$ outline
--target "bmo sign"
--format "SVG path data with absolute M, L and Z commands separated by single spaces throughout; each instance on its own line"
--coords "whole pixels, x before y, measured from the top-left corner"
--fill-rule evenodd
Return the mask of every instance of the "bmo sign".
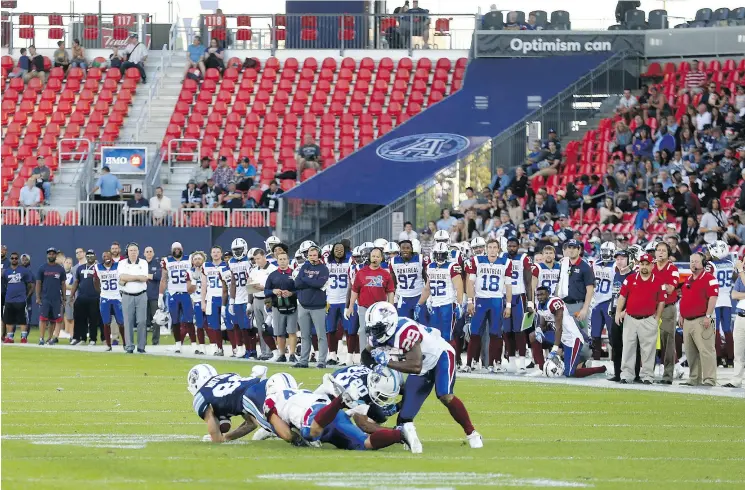
M 140 147 L 114 147 L 102 147 L 101 156 L 102 166 L 108 166 L 112 174 L 146 174 L 147 170 L 147 149 Z

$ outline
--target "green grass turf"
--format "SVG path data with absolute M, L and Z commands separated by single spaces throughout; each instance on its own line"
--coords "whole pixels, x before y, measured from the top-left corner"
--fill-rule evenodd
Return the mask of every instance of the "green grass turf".
M 2 348 L 2 488 L 7 489 L 58 489 L 207 488 L 310 489 L 345 483 L 347 488 L 409 489 L 414 488 L 530 488 L 554 486 L 561 482 L 603 489 L 655 489 L 745 488 L 745 401 L 738 399 L 459 378 L 454 391 L 462 398 L 486 444 L 481 451 L 464 446 L 462 430 L 433 396 L 426 402 L 416 421 L 425 454 L 411 455 L 398 446 L 377 452 L 347 452 L 325 446 L 321 449 L 294 448 L 281 441 L 268 441 L 218 445 L 200 442 L 206 427 L 193 411 L 190 394 L 186 390 L 186 372 L 196 361 L 152 356 L 134 356 L 18 348 Z M 322 372 L 314 370 L 290 370 L 310 390 L 318 385 Z M 235 371 L 248 376 L 251 364 L 209 360 L 221 372 Z M 147 442 L 145 448 L 89 447 L 141 442 L 145 437 L 167 439 L 163 442 Z M 265 476 L 289 473 L 301 475 L 276 479 Z M 77 439 L 77 444 L 49 444 L 66 440 Z M 321 477 L 317 473 L 343 473 Z M 27 439 L 34 436 L 39 445 Z

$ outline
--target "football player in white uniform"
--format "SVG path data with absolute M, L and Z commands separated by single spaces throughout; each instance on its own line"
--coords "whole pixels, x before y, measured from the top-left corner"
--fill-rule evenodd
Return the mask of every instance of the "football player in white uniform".
M 196 335 L 194 329 L 194 314 L 192 300 L 188 291 L 190 279 L 189 272 L 191 268 L 191 262 L 189 257 L 184 255 L 183 248 L 179 242 L 173 242 L 171 249 L 171 256 L 162 259 L 162 266 L 163 272 L 160 285 L 159 308 L 165 310 L 163 296 L 166 291 L 169 293 L 167 309 L 171 317 L 173 334 L 175 342 L 175 352 L 180 352 L 183 337 L 188 333 L 192 344 L 196 342 Z
M 352 264 L 343 244 L 339 242 L 334 244 L 330 255 L 326 260 L 326 264 L 329 271 L 329 280 L 326 286 L 327 302 L 326 331 L 329 353 L 327 364 L 333 366 L 338 364 L 338 345 L 342 338 L 343 332 L 349 333 L 349 320 L 344 318 L 344 311 L 349 291 L 350 281 L 350 269 Z
M 193 304 L 197 334 L 197 346 L 193 354 L 205 354 L 205 339 L 204 330 L 206 322 L 206 316 L 202 308 L 202 288 L 207 289 L 206 279 L 203 275 L 203 267 L 206 257 L 204 252 L 198 251 L 191 254 L 192 269 L 190 271 L 190 282 L 193 289 L 191 293 L 191 297 Z
M 94 264 L 94 286 L 100 293 L 100 300 L 99 307 L 104 330 L 104 336 L 107 347 L 106 351 L 111 351 L 111 320 L 112 316 L 116 319 L 122 341 L 122 347 L 125 347 L 125 337 L 123 315 L 121 299 L 121 293 L 119 289 L 119 283 L 118 262 L 114 262 L 111 252 L 105 251 L 102 255 L 103 263 Z
M 581 360 L 581 351 L 585 343 L 584 337 L 573 317 L 568 311 L 563 301 L 559 297 L 549 295 L 548 288 L 539 286 L 536 292 L 537 306 L 537 314 L 539 318 L 539 323 L 534 333 L 541 343 L 545 340 L 554 344 L 544 366 L 544 373 L 551 378 L 560 376 L 581 378 L 595 374 L 603 373 L 607 370 L 605 366 L 590 368 L 578 367 Z M 560 357 L 560 347 L 563 355 L 563 363 Z
M 396 371 L 409 374 L 405 383 L 403 399 L 397 423 L 401 428 L 413 453 L 422 453 L 422 445 L 416 433 L 413 421 L 434 387 L 437 397 L 448 409 L 454 420 L 462 427 L 471 448 L 483 448 L 483 440 L 472 424 L 467 410 L 461 400 L 453 394 L 456 375 L 455 351 L 451 345 L 440 337 L 438 330 L 426 327 L 407 318 L 399 318 L 394 306 L 384 301 L 372 304 L 366 314 L 366 324 L 369 328 L 371 343 L 367 348 L 364 357 L 365 364 L 377 364 L 374 371 L 381 372 L 381 367 L 387 367 Z
M 399 315 L 412 319 L 414 318 L 415 309 L 423 290 L 426 279 L 420 256 L 414 252 L 412 242 L 408 240 L 403 240 L 398 246 L 400 251 L 399 255 L 393 257 L 390 261 L 390 269 L 396 288 L 395 302 Z
M 415 309 L 415 319 L 419 319 L 422 314 L 422 307 L 431 296 L 431 304 L 428 308 L 430 316 L 430 326 L 439 330 L 443 339 L 448 342 L 453 343 L 453 332 L 456 320 L 462 317 L 464 312 L 463 303 L 463 283 L 461 266 L 456 262 L 449 262 L 448 257 L 450 253 L 446 244 L 440 242 L 435 245 L 432 253 L 433 262 L 428 265 L 426 271 L 427 279 L 424 289 Z
M 507 255 L 512 261 L 512 312 L 509 318 L 503 322 L 503 335 L 505 346 L 505 353 L 509 360 L 511 372 L 526 373 L 525 357 L 527 346 L 527 334 L 522 328 L 524 313 L 533 313 L 533 302 L 532 279 L 530 261 L 526 253 L 518 253 L 519 241 L 514 235 L 507 239 Z
M 604 328 L 609 336 L 612 325 L 614 319 L 610 317 L 609 311 L 613 293 L 612 289 L 615 273 L 615 254 L 616 248 L 614 242 L 603 242 L 600 248 L 600 259 L 595 262 L 593 266 L 595 278 L 595 287 L 593 299 L 593 306 L 591 314 L 591 334 L 593 358 L 600 361 L 602 350 L 602 332 Z
M 265 242 L 266 256 L 267 261 L 273 266 L 277 267 L 277 262 L 274 253 L 274 249 L 277 245 L 281 244 L 281 240 L 275 236 L 269 236 Z
M 719 240 L 708 248 L 713 260 L 707 264 L 707 270 L 713 274 L 719 284 L 719 293 L 715 309 L 715 315 L 717 338 L 715 343 L 716 355 L 721 366 L 733 365 L 734 353 L 734 343 L 732 317 L 732 304 L 731 295 L 732 287 L 737 280 L 737 276 L 728 245 L 723 240 Z
M 229 312 L 233 323 L 233 327 L 238 345 L 242 342 L 244 346 L 243 355 L 233 354 L 245 358 L 256 357 L 256 352 L 248 348 L 251 337 L 249 330 L 252 325 L 248 315 L 251 313 L 250 296 L 248 292 L 249 276 L 251 268 L 251 264 L 246 254 L 248 250 L 247 242 L 241 238 L 236 238 L 231 245 L 233 256 L 227 264 L 233 276 L 229 286 L 230 299 L 229 304 Z
M 221 326 L 221 310 L 223 306 L 228 304 L 227 284 L 223 282 L 223 276 L 230 273 L 226 263 L 222 259 L 223 252 L 221 246 L 213 246 L 210 252 L 211 261 L 204 263 L 202 270 L 202 275 L 207 286 L 201 288 L 201 309 L 206 319 L 208 328 L 207 332 L 210 342 L 216 345 L 215 356 L 224 356 L 222 341 Z

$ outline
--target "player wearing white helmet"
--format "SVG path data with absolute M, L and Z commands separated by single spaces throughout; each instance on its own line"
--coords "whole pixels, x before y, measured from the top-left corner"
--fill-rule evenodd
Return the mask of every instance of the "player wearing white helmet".
M 173 334 L 175 342 L 175 352 L 180 352 L 182 339 L 188 331 L 193 343 L 195 339 L 194 324 L 194 312 L 191 298 L 189 294 L 189 272 L 191 268 L 191 263 L 189 257 L 184 255 L 183 246 L 178 242 L 174 242 L 171 247 L 171 255 L 163 259 L 161 265 L 163 272 L 159 289 L 159 308 L 165 310 L 163 296 L 166 290 L 169 294 L 167 308 L 171 317 Z
M 422 445 L 417 436 L 413 422 L 433 387 L 437 397 L 448 409 L 454 420 L 462 427 L 471 448 L 483 448 L 483 440 L 473 427 L 467 410 L 461 400 L 454 395 L 455 374 L 456 368 L 455 352 L 451 345 L 439 336 L 437 330 L 429 328 L 407 318 L 400 318 L 391 304 L 379 302 L 372 305 L 367 311 L 366 320 L 370 332 L 371 340 L 364 357 L 367 364 L 375 364 L 375 372 L 383 372 L 382 368 L 387 367 L 396 371 L 409 374 L 404 387 L 404 396 L 396 425 L 401 427 L 408 440 L 412 453 L 422 453 Z M 447 252 L 447 244 L 441 243 L 435 246 L 438 258 L 442 260 Z
M 290 265 L 293 270 L 295 270 L 299 269 L 305 261 L 306 260 L 302 252 L 299 248 L 295 253 L 293 260 L 292 260 Z
M 400 253 L 400 246 L 395 242 L 388 242 L 383 250 L 386 258 L 386 261 L 390 264 L 394 257 L 397 257 Z
M 266 396 L 266 366 L 253 366 L 250 378 L 246 378 L 234 373 L 218 374 L 214 367 L 207 364 L 202 364 L 192 367 L 187 376 L 187 389 L 193 396 L 193 407 L 198 416 L 206 422 L 209 434 L 203 440 L 219 443 L 235 440 L 245 436 L 258 427 L 268 431 L 272 430 L 271 426 L 264 417 L 260 407 L 263 407 Z M 231 417 L 240 416 L 245 420 L 237 429 L 230 431 Z
M 221 329 L 221 308 L 227 308 L 228 303 L 227 299 L 228 293 L 227 282 L 224 282 L 224 277 L 230 274 L 229 268 L 222 258 L 222 248 L 216 245 L 211 248 L 210 255 L 211 261 L 206 262 L 202 267 L 202 274 L 204 278 L 205 285 L 201 289 L 201 308 L 206 318 L 208 327 L 208 336 L 211 343 L 216 344 L 217 349 L 213 354 L 217 356 L 223 356 L 222 338 Z
M 350 270 L 352 264 L 344 246 L 341 242 L 336 242 L 332 248 L 331 255 L 327 258 L 326 263 L 329 273 L 329 278 L 326 289 L 328 307 L 326 317 L 326 333 L 329 350 L 328 365 L 333 366 L 338 364 L 337 355 L 339 343 L 342 339 L 343 333 L 347 333 L 349 344 L 349 334 L 358 332 L 350 330 L 349 320 L 344 318 L 344 311 L 349 294 L 350 278 Z
M 249 331 L 249 349 L 253 355 L 256 351 L 257 335 L 261 352 L 259 360 L 277 360 L 280 356 L 273 336 L 267 326 L 267 318 L 272 314 L 266 310 L 266 303 L 265 285 L 270 274 L 279 268 L 270 263 L 264 250 L 256 249 L 253 256 L 254 266 L 249 273 L 249 286 L 255 291 L 252 295 L 252 322 Z
M 276 268 L 277 264 L 274 254 L 274 248 L 282 242 L 277 236 L 269 236 L 265 242 L 266 257 L 270 264 L 274 265 Z
M 609 336 L 613 321 L 609 313 L 611 300 L 613 295 L 612 286 L 615 274 L 615 255 L 616 247 L 613 242 L 608 241 L 601 244 L 600 251 L 600 258 L 594 263 L 593 268 L 595 279 L 595 288 L 592 302 L 591 319 L 591 334 L 593 358 L 599 361 L 602 353 L 602 332 L 604 328 Z
M 450 237 L 449 233 L 445 230 L 437 230 L 434 235 L 434 239 L 435 243 L 442 243 L 449 244 L 450 242 Z
M 411 240 L 412 249 L 413 253 L 418 255 L 421 254 L 421 241 L 416 238 L 415 238 Z
M 505 253 L 501 253 L 497 239 L 490 239 L 486 245 L 486 255 L 476 255 L 467 263 L 466 270 L 467 277 L 466 288 L 468 297 L 467 310 L 471 317 L 471 327 L 466 364 L 462 369 L 467 372 L 473 370 L 473 360 L 481 357 L 482 336 L 489 339 L 489 355 L 488 368 L 490 372 L 504 372 L 501 363 L 503 342 L 502 337 L 503 318 L 511 317 L 513 280 L 512 276 L 512 261 Z
M 715 318 L 717 335 L 715 344 L 716 354 L 720 364 L 727 366 L 732 361 L 734 350 L 732 319 L 732 304 L 731 295 L 732 287 L 737 279 L 735 268 L 727 243 L 719 239 L 713 244 L 708 247 L 712 259 L 705 268 L 716 278 L 719 285 L 719 293 L 715 309 Z
M 486 246 L 487 244 L 485 239 L 481 237 L 476 237 L 471 240 L 470 245 L 473 255 L 476 256 L 484 255 L 486 251 Z
M 324 263 L 327 261 L 332 251 L 333 245 L 329 244 L 325 245 L 321 248 L 321 258 Z
M 236 238 L 231 245 L 233 256 L 227 264 L 233 276 L 229 286 L 229 313 L 233 322 L 233 328 L 238 346 L 243 342 L 245 351 L 240 356 L 248 358 L 250 352 L 248 347 L 250 338 L 249 331 L 251 324 L 248 317 L 250 313 L 250 295 L 248 291 L 249 277 L 251 269 L 251 263 L 247 255 L 248 249 L 246 241 L 241 238 Z M 235 351 L 232 356 L 238 356 Z
M 392 259 L 390 263 L 391 274 L 394 280 L 396 287 L 396 294 L 395 303 L 399 316 L 407 317 L 413 319 L 416 306 L 421 296 L 426 278 L 420 256 L 413 251 L 413 246 L 412 241 L 404 240 L 400 244 L 400 254 Z
M 382 238 L 378 238 L 373 241 L 373 246 L 384 250 L 387 244 L 389 243 L 388 240 Z
M 463 257 L 464 262 L 470 259 L 472 254 L 472 249 L 471 251 L 470 243 L 467 241 L 463 241 L 458 244 L 458 248 L 461 253 Z
M 505 346 L 505 352 L 509 360 L 511 370 L 521 373 L 526 373 L 525 358 L 527 343 L 527 334 L 522 327 L 524 315 L 533 311 L 533 299 L 531 265 L 527 254 L 519 252 L 519 240 L 513 235 L 507 239 L 507 255 L 512 261 L 512 312 L 508 320 L 503 321 L 503 334 Z
M 427 267 L 426 272 L 427 280 L 415 310 L 415 319 L 422 318 L 422 306 L 427 303 L 427 299 L 431 297 L 431 304 L 428 308 L 430 315 L 430 326 L 438 329 L 443 339 L 449 342 L 453 341 L 453 332 L 456 320 L 463 318 L 463 289 L 462 268 L 458 263 L 448 261 L 449 251 L 446 242 L 437 242 L 434 247 L 432 254 L 434 260 Z

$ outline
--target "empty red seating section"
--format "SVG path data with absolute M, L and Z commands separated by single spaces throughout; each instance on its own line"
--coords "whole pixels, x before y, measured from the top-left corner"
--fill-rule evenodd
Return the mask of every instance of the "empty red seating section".
M 163 144 L 164 150 L 172 138 L 188 138 L 201 140 L 202 155 L 214 158 L 225 154 L 232 162 L 247 156 L 257 168 L 261 184 L 268 184 L 277 172 L 296 170 L 296 152 L 307 134 L 321 146 L 322 168 L 326 168 L 457 90 L 456 82 L 462 82 L 467 60 L 421 59 L 416 62 L 406 59 L 396 63 L 388 57 L 377 62 L 368 57 L 358 61 L 351 58 L 318 60 L 312 57 L 301 61 L 291 58 L 282 62 L 272 57 L 251 69 L 229 68 L 220 81 L 219 74 L 208 71 L 201 85 L 191 81 L 184 83 Z M 300 22 L 304 29 L 313 30 L 317 28 L 317 17 L 305 15 Z M 354 25 L 354 18 L 343 18 L 339 22 L 342 28 Z M 314 173 L 306 170 L 300 177 L 302 181 Z M 290 188 L 295 181 L 282 182 L 283 188 Z M 240 18 L 244 26 L 250 25 L 250 18 Z M 179 153 L 185 153 L 184 148 L 189 143 L 182 143 Z M 178 157 L 187 160 L 191 158 L 185 155 Z

